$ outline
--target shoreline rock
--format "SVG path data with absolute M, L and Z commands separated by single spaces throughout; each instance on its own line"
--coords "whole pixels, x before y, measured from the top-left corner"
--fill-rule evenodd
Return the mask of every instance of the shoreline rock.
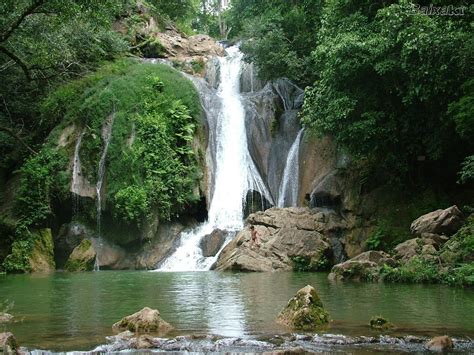
M 162 319 L 158 310 L 149 308 L 150 307 L 144 307 L 143 309 L 131 315 L 125 317 L 118 322 L 112 325 L 112 329 L 117 332 L 127 330 L 131 332 L 138 333 L 165 333 L 173 329 L 173 326 Z

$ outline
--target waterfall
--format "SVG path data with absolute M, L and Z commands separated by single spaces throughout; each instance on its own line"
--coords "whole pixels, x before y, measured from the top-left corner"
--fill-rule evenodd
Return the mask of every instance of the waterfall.
M 79 136 L 76 143 L 75 148 L 73 160 L 72 179 L 71 189 L 70 190 L 72 194 L 73 214 L 76 215 L 78 209 L 79 199 L 80 187 L 80 183 L 79 179 L 82 174 L 82 170 L 80 158 L 80 148 L 82 143 L 82 139 L 84 134 L 84 129 Z
M 292 145 L 288 154 L 285 167 L 279 189 L 279 194 L 277 206 L 280 207 L 296 207 L 297 203 L 299 186 L 299 148 L 302 135 L 304 129 L 301 129 Z
M 98 271 L 100 270 L 100 266 L 98 254 L 98 251 L 102 245 L 101 228 L 101 219 L 102 203 L 101 194 L 104 176 L 105 176 L 105 166 L 107 153 L 109 145 L 112 135 L 112 129 L 114 121 L 115 115 L 115 111 L 104 125 L 102 129 L 102 139 L 104 144 L 99 162 L 97 175 L 96 190 L 96 199 L 97 217 L 96 215 L 97 223 L 97 232 L 99 241 L 99 245 L 96 249 L 96 258 L 94 268 L 94 270 Z
M 180 234 L 180 244 L 175 252 L 159 267 L 158 271 L 179 271 L 208 270 L 218 257 L 203 258 L 199 244 L 202 238 L 217 228 L 230 232 L 226 242 L 230 241 L 237 231 L 243 229 L 243 208 L 248 190 L 256 190 L 269 201 L 273 203 L 271 196 L 254 163 L 248 150 L 245 122 L 245 112 L 240 93 L 240 75 L 242 67 L 242 54 L 236 46 L 226 49 L 227 57 L 219 58 L 220 82 L 217 90 L 217 96 L 219 100 L 218 109 L 214 107 L 206 107 L 206 103 L 211 104 L 216 101 L 208 98 L 201 98 L 208 119 L 209 129 L 208 163 L 213 164 L 213 182 L 210 196 L 211 200 L 208 217 L 208 221 L 194 229 Z M 208 95 L 216 95 L 208 86 L 206 90 Z M 193 79 L 199 90 L 203 83 L 196 84 L 196 80 Z M 200 90 L 201 95 L 205 94 L 204 90 Z

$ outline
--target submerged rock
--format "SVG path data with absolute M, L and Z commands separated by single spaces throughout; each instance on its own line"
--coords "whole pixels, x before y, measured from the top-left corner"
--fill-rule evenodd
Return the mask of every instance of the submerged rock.
M 216 266 L 216 270 L 263 271 L 284 271 L 299 270 L 314 271 L 323 269 L 332 263 L 333 256 L 331 242 L 329 237 L 338 233 L 344 225 L 342 220 L 336 213 L 305 208 L 272 208 L 262 212 L 258 212 L 250 215 L 247 220 L 248 225 L 225 247 L 219 256 Z M 249 225 L 255 226 L 258 238 L 258 243 L 252 243 Z
M 147 333 L 151 332 L 158 333 L 165 333 L 173 329 L 173 326 L 172 326 L 161 318 L 158 310 L 152 309 L 148 307 L 144 307 L 143 309 L 129 316 L 125 317 L 121 320 L 113 325 L 112 328 L 115 331 L 121 331 L 128 330 L 132 332 L 141 333 Z
M 66 271 L 72 271 L 70 272 L 79 271 L 89 271 L 93 270 L 94 265 L 96 256 L 96 252 L 93 247 L 91 241 L 85 238 L 73 251 L 69 257 L 64 267 Z
M 386 264 L 393 267 L 397 265 L 397 262 L 386 253 L 381 251 L 367 251 L 349 260 L 334 266 L 331 270 L 331 272 L 328 277 L 331 280 L 346 280 L 350 279 L 355 280 L 364 280 L 369 281 L 378 280 L 379 276 L 379 268 Z
M 7 323 L 13 320 L 14 317 L 11 314 L 0 312 L 0 324 L 5 323 Z
M 325 309 L 315 289 L 312 286 L 308 285 L 298 291 L 296 295 L 292 298 L 278 316 L 277 321 L 294 329 L 307 330 L 313 330 L 321 327 L 329 323 L 329 315 Z
M 388 330 L 394 328 L 394 325 L 386 319 L 381 316 L 375 316 L 370 319 L 369 326 L 373 329 L 380 330 L 385 331 L 383 330 Z
M 456 205 L 454 205 L 444 210 L 440 209 L 421 216 L 419 218 L 412 222 L 410 229 L 413 234 L 418 235 L 425 233 L 430 233 L 450 236 L 455 233 L 462 226 L 463 220 L 463 214 Z
M 447 336 L 440 336 L 432 338 L 428 343 L 425 344 L 426 349 L 431 350 L 429 351 L 443 352 L 448 351 L 453 349 L 453 343 L 451 339 Z
M 0 350 L 5 354 L 17 354 L 18 352 L 18 346 L 17 341 L 14 335 L 10 332 L 3 332 L 5 333 L 0 333 Z

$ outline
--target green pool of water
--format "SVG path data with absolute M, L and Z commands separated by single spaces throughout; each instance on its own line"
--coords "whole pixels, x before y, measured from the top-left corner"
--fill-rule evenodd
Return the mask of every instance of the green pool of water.
M 254 337 L 289 332 L 274 322 L 275 317 L 297 290 L 308 284 L 316 288 L 333 321 L 328 332 L 349 335 L 376 335 L 366 325 L 373 315 L 382 315 L 398 326 L 391 334 L 396 335 L 412 334 L 429 336 L 446 334 L 457 337 L 474 337 L 474 291 L 470 289 L 451 288 L 437 285 L 418 285 L 343 283 L 330 283 L 325 273 L 229 273 L 207 272 L 166 273 L 135 271 L 102 271 L 89 273 L 57 273 L 50 275 L 12 275 L 0 276 L 0 301 L 15 301 L 11 313 L 21 322 L 0 326 L 0 331 L 7 330 L 15 334 L 20 344 L 27 347 L 59 351 L 72 350 L 89 350 L 105 342 L 105 336 L 112 334 L 111 327 L 113 323 L 145 306 L 159 309 L 163 318 L 175 326 L 176 330 L 171 336 L 183 334 L 213 334 L 225 336 Z

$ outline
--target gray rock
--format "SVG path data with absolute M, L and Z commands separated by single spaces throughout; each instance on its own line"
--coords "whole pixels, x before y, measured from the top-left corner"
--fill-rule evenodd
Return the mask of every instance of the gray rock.
M 331 270 L 331 272 L 328 277 L 331 280 L 346 280 L 350 279 L 355 280 L 364 280 L 369 281 L 378 280 L 379 276 L 379 268 L 386 264 L 390 266 L 396 266 L 397 262 L 386 253 L 381 251 L 367 251 L 351 259 L 336 265 Z
M 222 246 L 225 241 L 228 232 L 218 229 L 216 229 L 211 233 L 203 237 L 200 243 L 200 248 L 201 246 L 203 257 L 210 257 L 215 256 Z
M 3 332 L 5 333 L 0 333 L 0 350 L 5 354 L 18 354 L 18 344 L 16 339 L 14 335 L 10 332 Z
M 449 236 L 457 232 L 458 229 L 462 226 L 463 220 L 462 212 L 454 205 L 444 210 L 440 209 L 424 215 L 412 222 L 410 229 L 412 234 L 419 235 L 426 233 L 445 235 Z
M 14 317 L 11 314 L 0 312 L 0 324 L 5 323 L 11 322 L 12 321 Z

